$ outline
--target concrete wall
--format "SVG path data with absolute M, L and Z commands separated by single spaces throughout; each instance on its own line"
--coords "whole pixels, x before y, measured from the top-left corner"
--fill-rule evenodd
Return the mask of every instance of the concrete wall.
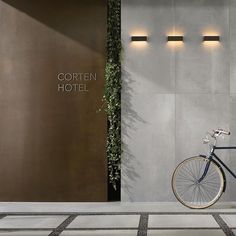
M 102 100 L 104 84 L 104 70 L 106 58 L 106 0 L 41 0 L 0 0 L 0 140 L 0 201 L 107 201 L 106 128 L 106 117 L 104 112 L 96 113 L 102 104 Z M 81 92 L 63 93 L 57 91 L 58 82 L 57 75 L 62 72 L 77 73 L 97 73 L 97 81 L 86 81 L 88 92 Z
M 221 144 L 236 144 L 236 22 L 236 0 L 225 1 L 221 0 L 122 0 L 122 38 L 124 51 L 122 64 L 123 70 L 122 115 L 122 136 L 124 153 L 122 163 L 122 201 L 175 201 L 171 188 L 171 176 L 176 165 L 185 158 L 205 152 L 205 148 L 202 144 L 202 139 L 206 131 L 220 127 L 231 130 L 231 137 L 221 140 Z M 227 201 L 236 201 L 236 184 L 229 177 L 228 189 L 222 200 Z M 171 45 L 166 43 L 166 36 L 173 33 L 182 34 L 186 38 L 183 45 Z M 202 34 L 213 34 L 213 32 L 221 36 L 221 42 L 217 45 L 202 44 Z M 224 160 L 236 170 L 236 151 L 223 151 L 222 155 Z M 130 43 L 130 35 L 145 34 L 150 37 L 147 43 Z

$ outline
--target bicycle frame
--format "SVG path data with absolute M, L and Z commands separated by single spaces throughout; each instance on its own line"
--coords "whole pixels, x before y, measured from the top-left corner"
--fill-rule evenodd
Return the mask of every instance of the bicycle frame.
M 236 175 L 222 160 L 215 154 L 215 150 L 229 150 L 236 149 L 236 146 L 226 147 L 221 147 L 213 146 L 211 153 L 208 159 L 209 159 L 209 162 L 207 162 L 204 172 L 200 179 L 198 181 L 199 184 L 205 177 L 209 169 L 210 164 L 213 160 L 217 162 L 217 163 L 221 165 L 236 179 Z

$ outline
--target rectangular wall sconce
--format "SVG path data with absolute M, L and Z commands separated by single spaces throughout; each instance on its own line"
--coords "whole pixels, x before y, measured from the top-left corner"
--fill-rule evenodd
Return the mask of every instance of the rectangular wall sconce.
M 203 39 L 203 41 L 220 41 L 220 36 L 204 36 Z
M 167 36 L 167 40 L 168 42 L 171 41 L 182 41 L 183 42 L 184 41 L 184 37 L 182 36 Z
M 131 36 L 131 41 L 138 42 L 147 41 L 148 39 L 148 37 L 146 36 Z

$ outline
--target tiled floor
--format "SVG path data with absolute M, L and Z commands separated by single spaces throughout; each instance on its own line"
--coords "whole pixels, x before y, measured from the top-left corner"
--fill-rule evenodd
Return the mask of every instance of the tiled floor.
M 210 215 L 150 215 L 149 218 L 148 227 L 155 228 L 164 228 L 162 227 L 169 228 L 219 228 L 219 226 L 212 216 Z
M 67 227 L 70 228 L 118 228 L 138 228 L 140 216 L 138 215 L 103 215 L 97 216 L 90 215 L 88 216 L 79 216 Z
M 153 230 L 151 231 L 149 230 L 147 235 L 150 236 L 225 236 L 224 232 L 221 230 L 164 230 L 166 231 L 160 230 Z
M 47 236 L 52 232 L 50 231 L 17 231 L 9 232 L 3 231 L 1 232 L 0 230 L 0 236 Z
M 185 208 L 178 210 L 167 205 L 163 212 L 163 204 L 158 211 L 157 203 L 152 203 L 156 211 L 148 211 L 150 206 L 136 207 L 136 211 L 134 211 L 135 203 L 133 203 L 133 206 L 125 211 L 118 210 L 117 205 L 115 211 L 110 210 L 99 211 L 98 208 L 92 212 L 91 206 L 88 206 L 88 211 L 83 207 L 83 211 L 79 210 L 66 212 L 65 210 L 54 212 L 44 210 L 39 212 L 37 208 L 31 208 L 27 207 L 28 212 L 21 212 L 16 207 L 14 212 L 6 209 L 0 213 L 0 236 L 55 236 L 59 235 L 64 236 L 149 236 L 222 236 L 236 236 L 236 208 L 220 208 L 204 210 L 189 210 Z M 101 209 L 104 209 L 104 204 Z M 137 210 L 142 209 L 141 212 Z M 1 210 L 1 202 L 0 207 Z
M 90 231 L 92 230 L 88 231 L 65 231 L 60 235 L 63 236 L 137 236 L 137 230 L 104 230 Z
M 236 228 L 236 215 L 222 215 L 222 219 L 226 222 L 229 227 L 231 227 Z
M 5 228 L 12 228 L 10 229 L 19 228 L 28 228 L 32 229 L 43 228 L 55 228 L 65 220 L 66 220 L 67 216 L 46 216 L 41 215 L 43 216 L 38 215 L 40 216 L 7 216 L 0 220 L 0 229 Z

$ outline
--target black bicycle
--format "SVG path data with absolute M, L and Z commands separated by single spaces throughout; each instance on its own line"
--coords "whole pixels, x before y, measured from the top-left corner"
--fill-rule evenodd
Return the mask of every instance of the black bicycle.
M 217 129 L 212 132 L 208 132 L 206 138 L 204 138 L 204 144 L 209 144 L 210 150 L 208 155 L 201 155 L 189 158 L 180 163 L 175 170 L 172 177 L 172 187 L 174 194 L 179 202 L 186 206 L 190 208 L 197 209 L 201 209 L 206 208 L 212 205 L 218 201 L 222 194 L 226 189 L 226 179 L 224 171 L 222 166 L 236 179 L 236 175 L 215 153 L 215 151 L 221 149 L 236 149 L 236 147 L 223 147 L 217 146 L 217 140 L 219 136 L 226 135 L 230 135 L 230 132 L 222 129 Z M 212 137 L 213 142 L 209 142 Z

